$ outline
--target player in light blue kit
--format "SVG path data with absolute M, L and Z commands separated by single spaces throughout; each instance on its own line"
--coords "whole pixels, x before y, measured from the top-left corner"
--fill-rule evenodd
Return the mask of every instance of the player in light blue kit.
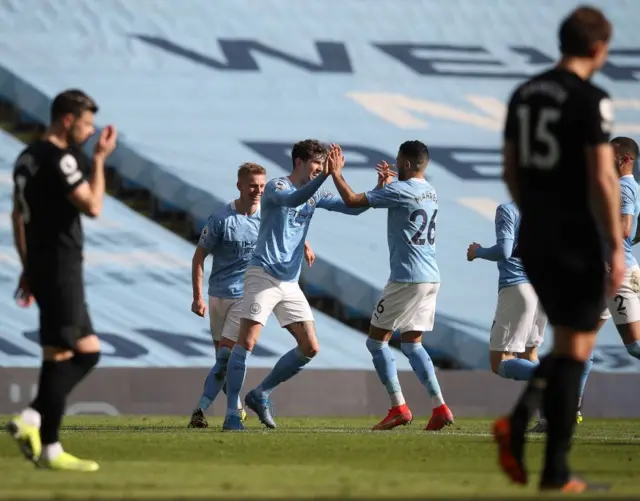
M 613 319 L 620 336 L 629 354 L 640 360 L 640 299 L 638 295 L 640 288 L 640 268 L 636 259 L 632 253 L 633 240 L 638 228 L 638 218 L 640 214 L 640 206 L 639 189 L 633 175 L 633 167 L 639 152 L 638 144 L 632 139 L 627 137 L 617 137 L 611 140 L 614 151 L 617 169 L 620 177 L 621 209 L 626 265 L 626 271 L 624 279 L 615 296 L 606 298 L 608 310 Z
M 237 400 L 245 379 L 247 360 L 271 311 L 282 325 L 296 338 L 297 346 L 281 358 L 260 385 L 245 396 L 245 404 L 257 414 L 261 422 L 270 429 L 276 426 L 270 411 L 269 395 L 276 387 L 301 371 L 319 351 L 312 311 L 298 283 L 303 256 L 304 243 L 312 217 L 316 208 L 356 215 L 367 209 L 350 209 L 337 197 L 320 189 L 328 175 L 328 152 L 326 146 L 316 140 L 307 140 L 294 144 L 292 151 L 293 171 L 291 175 L 269 181 L 262 197 L 262 219 L 255 252 L 245 277 L 245 294 L 242 305 L 239 339 L 230 356 L 227 377 L 227 413 L 223 426 L 225 430 L 244 430 L 237 407 Z
M 216 363 L 206 378 L 203 392 L 190 420 L 189 427 L 205 428 L 209 427 L 204 414 L 224 386 L 228 359 L 233 348 L 238 339 L 240 323 L 241 303 L 244 292 L 244 276 L 254 252 L 261 222 L 260 201 L 266 185 L 266 170 L 262 166 L 252 163 L 244 163 L 238 170 L 237 186 L 241 196 L 227 205 L 220 211 L 212 215 L 203 229 L 192 260 L 192 277 L 193 295 L 192 312 L 202 317 L 206 314 L 207 304 L 202 295 L 202 289 L 204 262 L 207 255 L 211 254 L 213 258 L 208 290 L 210 326 L 216 352 Z M 311 265 L 314 258 L 311 248 L 305 242 L 305 257 Z M 238 398 L 237 405 L 242 421 L 247 417 Z
M 520 222 L 520 213 L 514 201 L 499 205 L 496 210 L 495 221 L 496 245 L 486 248 L 475 242 L 469 245 L 467 252 L 468 262 L 478 258 L 496 262 L 499 271 L 498 300 L 490 337 L 490 363 L 493 372 L 504 378 L 518 380 L 529 380 L 538 363 L 538 347 L 542 344 L 547 323 L 547 318 L 540 304 L 537 296 L 527 277 L 518 254 L 518 233 Z
M 397 158 L 398 181 L 368 192 L 355 194 L 344 180 L 341 171 L 345 161 L 333 163 L 332 175 L 337 188 L 346 205 L 352 207 L 388 208 L 387 225 L 387 237 L 390 255 L 390 276 L 372 315 L 367 347 L 372 355 L 374 366 L 381 381 L 386 388 L 391 402 L 391 408 L 385 418 L 372 429 L 386 430 L 412 422 L 412 414 L 403 396 L 398 378 L 396 364 L 388 344 L 393 333 L 399 330 L 401 337 L 401 350 L 408 359 L 420 382 L 424 385 L 432 399 L 433 411 L 425 430 L 438 430 L 453 423 L 454 417 L 443 398 L 432 361 L 422 343 L 423 331 L 432 331 L 435 320 L 436 299 L 440 283 L 440 275 L 436 260 L 435 239 L 438 202 L 435 190 L 425 179 L 424 175 L 429 159 L 428 147 L 420 141 L 407 141 L 400 146 Z M 377 167 L 383 171 L 390 167 L 384 162 Z
M 639 146 L 633 139 L 626 137 L 616 137 L 610 141 L 614 151 L 616 168 L 620 177 L 621 211 L 626 267 L 625 275 L 622 283 L 614 297 L 606 296 L 607 307 L 601 316 L 601 321 L 598 330 L 603 326 L 607 319 L 613 317 L 615 325 L 628 353 L 633 357 L 640 360 L 640 299 L 638 295 L 640 291 L 640 268 L 637 261 L 632 253 L 632 249 L 638 229 L 638 218 L 640 214 L 640 201 L 638 185 L 633 177 L 633 167 L 639 153 Z M 585 373 L 581 382 L 578 412 L 577 417 L 578 422 L 582 422 L 581 407 L 587 379 L 593 364 L 593 354 L 585 366 Z M 531 431 L 541 433 L 547 430 L 546 422 L 542 417 Z

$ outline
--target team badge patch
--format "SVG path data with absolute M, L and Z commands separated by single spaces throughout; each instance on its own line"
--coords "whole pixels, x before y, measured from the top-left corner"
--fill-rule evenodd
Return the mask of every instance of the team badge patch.
M 276 190 L 276 191 L 280 191 L 286 188 L 286 184 L 284 181 L 280 180 L 278 181 L 277 181 L 275 186 Z
M 251 314 L 256 315 L 260 313 L 261 311 L 261 306 L 257 303 L 252 303 L 250 306 L 250 312 Z
M 312 199 L 309 199 L 307 203 L 308 205 L 313 207 L 316 203 L 315 199 L 311 198 Z
M 206 236 L 208 233 L 208 225 L 205 225 L 202 231 L 202 236 Z

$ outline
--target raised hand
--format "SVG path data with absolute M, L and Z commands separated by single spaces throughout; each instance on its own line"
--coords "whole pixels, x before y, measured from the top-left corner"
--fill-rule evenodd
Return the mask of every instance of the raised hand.
M 336 144 L 332 144 L 328 159 L 328 173 L 334 176 L 339 175 L 345 163 L 345 160 L 341 150 L 340 146 Z
M 378 174 L 378 188 L 381 188 L 390 183 L 397 174 L 392 170 L 394 166 L 389 164 L 385 161 L 381 161 L 383 162 L 376 164 L 376 170 Z
M 98 141 L 95 146 L 95 153 L 99 155 L 108 156 L 114 151 L 117 145 L 117 139 L 118 133 L 114 125 L 108 125 L 102 129 Z

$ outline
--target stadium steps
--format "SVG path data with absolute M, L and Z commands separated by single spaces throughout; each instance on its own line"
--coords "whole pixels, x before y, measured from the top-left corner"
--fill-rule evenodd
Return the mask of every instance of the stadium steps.
M 162 210 L 162 205 L 148 190 L 137 187 L 133 187 L 123 179 L 115 169 L 107 165 L 106 172 L 106 192 L 111 196 L 122 202 L 139 214 L 154 221 L 175 234 L 195 244 L 200 236 L 194 230 L 194 226 L 192 218 L 184 212 L 173 210 Z M 15 108 L 12 103 L 5 101 L 0 101 L 0 128 L 27 144 L 33 142 L 44 130 L 44 125 L 35 121 L 28 117 Z M 324 296 L 318 296 L 301 281 L 301 285 L 312 307 L 317 309 L 346 325 L 365 334 L 368 332 L 369 324 L 367 319 L 353 318 L 347 314 L 346 307 L 334 299 Z M 447 369 L 457 369 L 462 368 L 456 361 L 435 350 L 430 350 L 430 355 L 437 367 Z M 393 338 L 389 344 L 399 349 L 400 345 L 398 338 Z

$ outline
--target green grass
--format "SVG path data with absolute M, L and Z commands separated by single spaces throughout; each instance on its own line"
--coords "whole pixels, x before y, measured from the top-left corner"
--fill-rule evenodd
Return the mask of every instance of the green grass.
M 413 425 L 392 431 L 375 433 L 368 430 L 376 419 L 280 418 L 278 430 L 265 431 L 251 414 L 247 433 L 224 433 L 220 431 L 221 418 L 211 418 L 209 430 L 186 429 L 187 418 L 165 417 L 126 417 L 78 416 L 66 418 L 61 440 L 67 450 L 79 456 L 99 461 L 102 469 L 96 473 L 64 473 L 38 470 L 21 457 L 8 436 L 0 437 L 0 498 L 134 498 L 297 497 L 382 497 L 395 499 L 439 496 L 526 497 L 537 496 L 536 487 L 542 452 L 542 437 L 531 438 L 527 458 L 533 477 L 532 485 L 526 489 L 510 485 L 497 468 L 495 448 L 489 434 L 490 420 L 460 420 L 446 432 L 422 432 L 426 419 L 417 420 Z M 640 494 L 640 420 L 591 420 L 579 426 L 572 454 L 572 467 L 594 480 L 612 482 L 614 495 Z

